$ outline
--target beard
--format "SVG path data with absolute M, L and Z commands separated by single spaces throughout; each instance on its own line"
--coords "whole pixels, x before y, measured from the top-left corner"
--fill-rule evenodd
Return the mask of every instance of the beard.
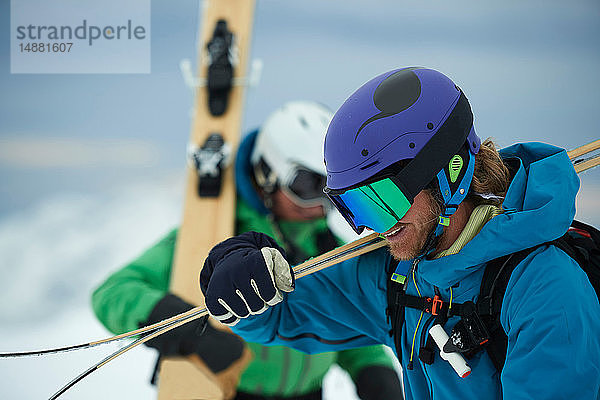
M 441 208 L 432 195 L 428 191 L 426 194 L 426 202 L 415 210 L 406 221 L 404 217 L 399 224 L 404 228 L 401 234 L 388 240 L 389 251 L 394 259 L 398 261 L 406 261 L 414 259 L 420 255 L 424 249 L 429 235 L 436 226 L 438 222 L 438 218 Z
M 431 218 L 419 225 L 414 225 L 412 224 L 405 227 L 406 232 L 403 238 L 397 241 L 388 241 L 389 250 L 391 254 L 396 261 L 407 261 L 417 258 L 423 250 L 426 244 L 429 234 L 435 227 L 438 218 L 432 220 Z

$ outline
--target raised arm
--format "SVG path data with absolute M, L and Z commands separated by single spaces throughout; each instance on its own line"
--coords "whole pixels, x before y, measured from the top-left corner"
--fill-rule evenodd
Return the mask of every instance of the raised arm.
M 234 331 L 250 341 L 271 344 L 284 344 L 308 353 L 339 350 L 387 342 L 380 334 L 388 331 L 385 319 L 384 253 L 376 252 L 355 258 L 303 278 L 294 282 L 291 267 L 285 262 L 283 250 L 268 236 L 254 232 L 249 232 L 227 240 L 214 248 L 207 259 L 201 275 L 201 287 L 205 295 L 207 307 L 213 316 L 233 326 Z

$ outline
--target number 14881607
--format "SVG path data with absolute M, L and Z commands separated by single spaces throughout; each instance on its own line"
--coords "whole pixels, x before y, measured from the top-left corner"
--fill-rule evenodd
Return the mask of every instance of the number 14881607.
M 31 43 L 20 43 L 19 46 L 20 52 L 24 52 L 55 53 L 66 53 L 70 52 L 73 43 L 52 43 L 35 42 Z

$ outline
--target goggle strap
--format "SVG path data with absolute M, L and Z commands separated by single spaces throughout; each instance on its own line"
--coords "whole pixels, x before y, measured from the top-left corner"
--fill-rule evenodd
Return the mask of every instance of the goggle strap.
M 254 177 L 257 184 L 260 187 L 267 193 L 271 194 L 275 192 L 277 188 L 278 184 L 278 179 L 277 175 L 270 167 L 261 156 L 258 163 L 253 167 L 254 171 Z

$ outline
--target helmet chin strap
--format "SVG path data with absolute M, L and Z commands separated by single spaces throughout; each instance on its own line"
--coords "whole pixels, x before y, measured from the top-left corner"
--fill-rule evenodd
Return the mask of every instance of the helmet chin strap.
M 253 166 L 253 173 L 254 180 L 262 192 L 264 204 L 269 211 L 272 211 L 273 203 L 272 195 L 277 191 L 279 184 L 278 178 L 276 174 L 268 165 L 265 160 L 261 158 L 258 163 Z
M 426 240 L 425 244 L 421 250 L 417 258 L 421 259 L 427 257 L 434 252 L 440 239 L 443 232 L 443 228 L 439 223 L 437 226 L 430 231 Z M 441 227 L 442 229 L 438 229 Z
M 438 223 L 429 233 L 424 246 L 419 255 L 421 258 L 430 256 L 435 250 L 444 231 L 444 227 L 450 225 L 450 217 L 457 211 L 460 204 L 467 196 L 474 172 L 475 156 L 471 151 L 467 151 L 469 160 L 466 170 L 459 183 L 455 188 L 453 193 L 449 182 L 446 169 L 441 170 L 437 175 L 438 187 L 443 199 L 441 206 L 441 212 L 439 216 Z M 462 158 L 460 161 L 460 167 L 457 171 L 453 164 L 458 164 L 456 157 L 461 158 L 457 154 L 450 162 L 448 168 L 451 181 L 454 183 L 459 175 L 462 168 Z

